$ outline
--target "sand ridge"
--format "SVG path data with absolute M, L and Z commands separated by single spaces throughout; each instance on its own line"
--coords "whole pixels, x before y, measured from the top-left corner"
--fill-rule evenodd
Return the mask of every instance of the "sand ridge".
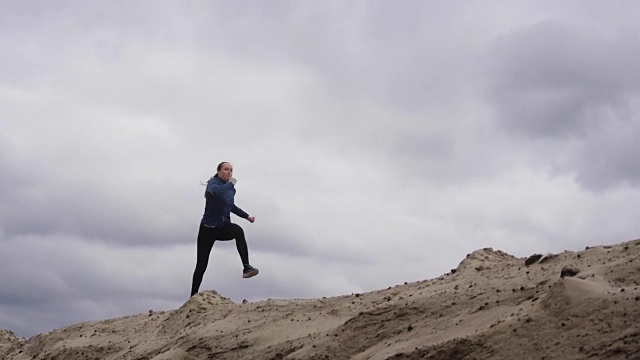
M 177 310 L 144 313 L 115 319 L 82 323 L 59 329 L 24 340 L 7 331 L 0 332 L 0 359 L 185 359 L 548 359 L 640 359 L 640 245 L 640 239 L 609 246 L 594 246 L 581 251 L 518 258 L 498 250 L 486 248 L 472 252 L 448 273 L 434 279 L 408 283 L 370 292 L 318 299 L 271 299 L 257 302 L 235 303 L 214 291 L 204 291 L 188 300 Z M 561 270 L 569 266 L 577 273 L 561 277 Z

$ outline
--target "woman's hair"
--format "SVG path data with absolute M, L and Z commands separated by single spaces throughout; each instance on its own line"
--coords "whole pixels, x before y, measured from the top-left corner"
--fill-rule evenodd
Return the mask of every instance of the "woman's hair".
M 222 161 L 224 162 L 219 163 L 216 169 L 217 173 L 213 176 L 215 177 L 219 177 L 218 176 L 217 172 L 220 171 L 221 170 L 223 165 L 226 163 L 229 163 L 226 161 Z

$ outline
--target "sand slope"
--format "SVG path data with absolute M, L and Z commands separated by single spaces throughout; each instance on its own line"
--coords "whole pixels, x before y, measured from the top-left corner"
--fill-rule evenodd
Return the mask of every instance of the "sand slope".
M 293 300 L 268 300 L 252 303 L 235 303 L 212 291 L 202 292 L 174 311 L 141 314 L 116 319 L 78 324 L 22 340 L 9 331 L 0 332 L 0 359 L 262 359 L 582 359 L 640 359 L 640 239 L 612 246 L 599 246 L 580 251 L 528 259 L 519 258 L 488 248 L 472 252 L 451 272 L 435 279 L 405 284 L 374 292 L 319 299 Z M 564 266 L 571 266 L 580 271 L 574 276 L 559 277 Z

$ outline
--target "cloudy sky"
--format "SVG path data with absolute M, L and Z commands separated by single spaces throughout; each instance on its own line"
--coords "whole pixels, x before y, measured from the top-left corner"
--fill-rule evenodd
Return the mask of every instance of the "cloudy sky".
M 203 185 L 220 161 L 232 161 L 238 181 L 236 203 L 257 219 L 254 225 L 236 217 L 247 233 L 251 262 L 262 271 L 257 278 L 241 279 L 241 264 L 233 242 L 216 242 L 201 289 L 214 289 L 235 301 L 330 296 L 374 290 L 444 275 L 474 249 L 493 247 L 518 256 L 583 248 L 639 238 L 640 191 L 640 72 L 640 5 L 633 1 L 501 1 L 487 2 L 371 1 L 330 2 L 148 1 L 1 1 L 0 11 L 0 327 L 26 337 L 74 323 L 179 307 L 188 298 L 195 261 L 195 240 L 204 205 Z

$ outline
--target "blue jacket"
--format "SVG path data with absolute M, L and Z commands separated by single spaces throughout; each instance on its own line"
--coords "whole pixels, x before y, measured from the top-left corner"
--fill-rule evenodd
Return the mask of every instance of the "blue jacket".
M 211 177 L 207 183 L 207 188 L 205 192 L 206 203 L 203 217 L 201 223 L 208 226 L 219 226 L 231 222 L 230 215 L 231 212 L 242 218 L 248 218 L 248 214 L 234 204 L 234 198 L 236 191 L 233 184 L 218 177 Z

